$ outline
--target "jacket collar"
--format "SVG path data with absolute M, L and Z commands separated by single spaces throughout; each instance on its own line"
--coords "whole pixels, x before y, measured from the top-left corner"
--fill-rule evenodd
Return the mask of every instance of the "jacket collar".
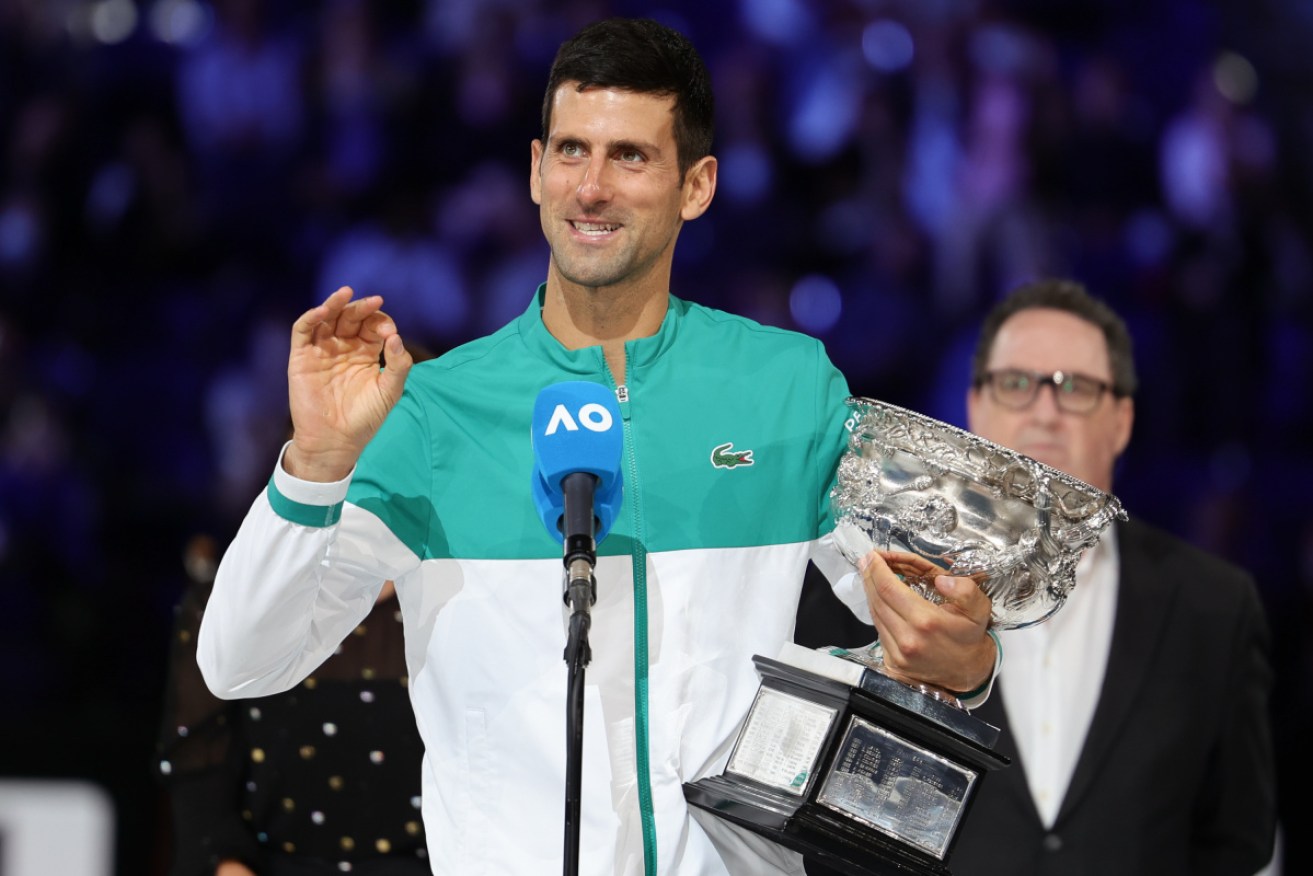
M 516 321 L 517 330 L 530 353 L 549 362 L 555 367 L 581 377 L 594 376 L 606 370 L 601 345 L 571 350 L 562 345 L 543 324 L 542 315 L 546 286 L 544 282 L 539 286 L 528 307 Z M 626 342 L 627 380 L 631 382 L 647 368 L 655 364 L 674 344 L 688 310 L 688 303 L 670 294 L 667 311 L 661 325 L 655 334 Z

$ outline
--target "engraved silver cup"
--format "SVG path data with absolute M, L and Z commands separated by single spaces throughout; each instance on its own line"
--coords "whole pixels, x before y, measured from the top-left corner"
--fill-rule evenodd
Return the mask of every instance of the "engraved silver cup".
M 1074 584 L 1076 566 L 1082 551 L 1094 545 L 1109 523 L 1126 517 L 1118 498 L 1032 458 L 925 415 L 867 398 L 848 398 L 850 443 L 839 464 L 837 484 L 829 497 L 836 522 L 835 539 L 843 555 L 852 563 L 873 548 L 909 552 L 929 561 L 944 574 L 972 577 L 992 601 L 992 626 L 996 629 L 1021 628 L 1047 619 L 1062 606 Z M 930 580 L 908 575 L 904 580 L 925 598 L 941 601 Z

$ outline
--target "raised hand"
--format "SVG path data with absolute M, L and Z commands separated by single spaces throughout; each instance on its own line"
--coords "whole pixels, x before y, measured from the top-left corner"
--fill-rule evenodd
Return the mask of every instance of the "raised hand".
M 973 690 L 990 677 L 996 650 L 986 631 L 991 615 L 991 602 L 971 578 L 947 577 L 926 560 L 911 554 L 876 550 L 862 558 L 861 572 L 869 605 L 883 651 L 885 672 L 898 680 L 918 682 L 958 693 Z M 919 574 L 932 583 L 944 601 L 936 605 L 915 592 L 894 572 L 895 567 L 905 574 Z
M 354 300 L 351 288 L 341 287 L 318 306 L 304 313 L 293 325 L 288 370 L 290 408 L 293 426 L 293 440 L 284 457 L 286 471 L 302 479 L 325 482 L 345 478 L 400 396 L 413 359 L 406 350 L 391 318 L 381 311 L 382 297 L 372 296 Z

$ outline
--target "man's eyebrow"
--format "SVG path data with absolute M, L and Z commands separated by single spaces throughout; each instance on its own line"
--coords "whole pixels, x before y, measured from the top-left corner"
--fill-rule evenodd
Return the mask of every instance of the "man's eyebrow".
M 648 155 L 662 155 L 662 149 L 654 142 L 638 140 L 630 138 L 619 139 L 602 144 L 607 152 L 627 151 L 631 150 L 641 152 Z M 549 145 L 554 146 L 569 143 L 586 145 L 591 149 L 596 147 L 596 144 L 585 137 L 566 133 L 559 133 L 549 136 L 548 141 Z
M 649 155 L 660 154 L 661 148 L 654 143 L 629 139 L 623 139 L 612 142 L 609 147 L 609 151 L 638 151 Z

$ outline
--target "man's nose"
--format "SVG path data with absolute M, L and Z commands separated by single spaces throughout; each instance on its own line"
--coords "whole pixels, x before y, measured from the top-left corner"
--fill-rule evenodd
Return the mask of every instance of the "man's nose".
M 1035 397 L 1029 407 L 1033 416 L 1044 419 L 1053 419 L 1061 416 L 1062 410 L 1058 403 L 1057 394 L 1058 388 L 1050 381 L 1041 384 Z
M 577 191 L 580 201 L 585 204 L 592 204 L 610 199 L 610 182 L 607 162 L 605 157 L 592 157 L 588 163 L 580 180 Z

